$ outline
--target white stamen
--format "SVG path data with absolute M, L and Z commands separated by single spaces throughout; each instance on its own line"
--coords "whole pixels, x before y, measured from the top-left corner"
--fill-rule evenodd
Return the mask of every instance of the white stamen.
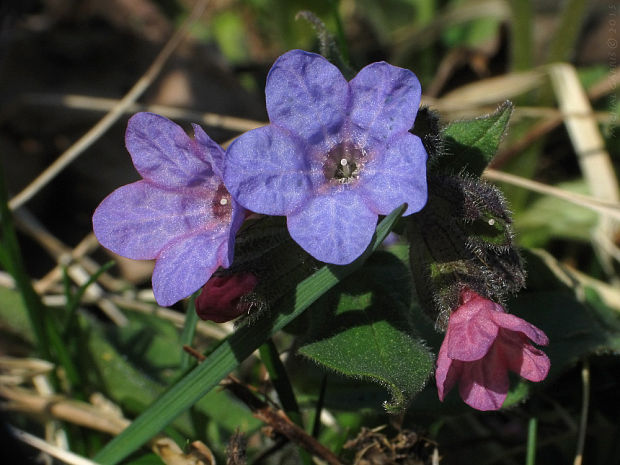
M 341 159 L 340 163 L 342 166 L 346 166 L 348 163 L 347 159 L 343 158 L 344 159 Z
M 228 200 L 225 198 L 221 198 L 219 202 L 221 206 L 222 205 L 223 206 L 228 204 Z

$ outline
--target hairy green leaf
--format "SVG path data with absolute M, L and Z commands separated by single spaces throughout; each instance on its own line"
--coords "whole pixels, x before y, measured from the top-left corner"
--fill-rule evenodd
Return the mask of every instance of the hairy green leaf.
M 341 374 L 371 380 L 385 386 L 391 392 L 392 400 L 383 404 L 389 410 L 403 410 L 409 401 L 424 385 L 433 367 L 433 356 L 415 333 L 410 317 L 409 310 L 411 294 L 411 278 L 405 265 L 392 254 L 385 252 L 379 252 L 369 259 L 365 266 L 343 282 L 313 308 L 309 336 L 300 349 L 301 353 L 318 363 Z
M 500 106 L 496 112 L 490 115 L 470 120 L 456 121 L 448 125 L 442 132 L 442 136 L 445 153 L 438 158 L 435 166 L 431 168 L 434 172 L 455 173 L 463 172 L 474 176 L 479 177 L 496 153 L 500 142 L 506 131 L 509 119 L 513 109 L 512 103 L 507 101 Z

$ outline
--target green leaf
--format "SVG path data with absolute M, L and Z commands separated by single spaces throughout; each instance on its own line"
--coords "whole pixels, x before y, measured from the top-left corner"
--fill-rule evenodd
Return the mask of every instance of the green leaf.
M 409 307 L 411 295 L 411 278 L 405 265 L 389 252 L 378 252 L 370 258 L 364 267 L 345 280 L 312 310 L 309 337 L 299 350 L 302 354 L 320 364 L 341 374 L 371 380 L 384 386 L 391 392 L 392 400 L 383 404 L 392 411 L 402 411 L 413 396 L 422 389 L 433 368 L 433 357 L 422 341 L 416 336 L 409 314 Z
M 525 254 L 529 275 L 527 293 L 523 293 L 508 304 L 508 309 L 545 331 L 550 340 L 550 346 L 544 349 L 552 360 L 552 374 L 568 367 L 582 357 L 595 353 L 620 351 L 620 309 L 614 308 L 607 304 L 603 296 L 607 293 L 617 303 L 619 294 L 617 289 L 568 269 L 564 269 L 553 257 L 541 250 L 530 250 Z
M 18 291 L 10 289 L 0 286 L 0 330 L 5 331 L 14 335 L 18 336 L 23 340 L 34 346 L 36 339 L 34 332 L 30 324 L 27 311 L 23 299 Z
M 191 371 L 162 395 L 122 433 L 111 441 L 96 456 L 94 460 L 104 465 L 114 465 L 139 447 L 212 389 L 227 375 L 266 341 L 273 334 L 285 326 L 302 313 L 316 300 L 345 277 L 360 267 L 388 234 L 404 210 L 403 205 L 385 218 L 378 226 L 375 236 L 365 253 L 352 264 L 345 266 L 325 266 L 299 284 L 290 299 L 282 299 L 279 306 L 250 325 L 243 326 L 218 345 L 203 362 Z
M 84 318 L 82 324 L 88 323 L 84 344 L 88 358 L 85 362 L 98 377 L 98 381 L 108 397 L 122 406 L 127 412 L 140 413 L 166 390 L 164 382 L 176 375 L 176 368 L 180 362 L 180 345 L 178 332 L 172 324 L 151 315 L 138 315 L 129 313 L 130 324 L 123 328 L 109 327 L 104 330 L 94 321 Z M 195 410 L 205 415 L 220 427 L 231 433 L 239 426 L 251 431 L 261 424 L 248 412 L 246 408 L 230 398 L 225 391 L 214 390 L 204 397 L 194 406 Z M 182 416 L 175 421 L 174 426 L 186 435 L 195 434 L 188 417 Z
M 470 120 L 458 121 L 449 124 L 442 132 L 445 153 L 437 159 L 436 164 L 430 168 L 433 172 L 456 173 L 464 172 L 473 176 L 479 177 L 496 153 L 500 142 L 506 131 L 509 119 L 513 109 L 512 103 L 505 101 L 496 112 L 490 115 Z
M 159 456 L 153 453 L 149 453 L 141 456 L 133 460 L 129 461 L 126 465 L 166 465 Z
M 465 48 L 485 51 L 492 47 L 494 42 L 498 40 L 498 31 L 501 25 L 500 19 L 489 17 L 483 17 L 463 24 L 455 25 L 445 30 L 442 36 L 443 42 L 451 48 Z
M 129 313 L 129 324 L 123 327 L 108 327 L 105 335 L 107 341 L 113 344 L 117 352 L 121 354 L 124 360 L 139 368 L 141 372 L 159 383 L 166 383 L 176 374 L 176 368 L 181 364 L 181 345 L 178 330 L 172 323 L 149 315 Z
M 523 295 L 509 303 L 508 307 L 511 312 L 544 330 L 550 340 L 550 345 L 544 348 L 552 363 L 549 379 L 573 365 L 582 357 L 593 353 L 617 351 L 620 347 L 620 334 L 616 331 L 609 331 L 599 323 L 591 308 L 578 301 L 575 297 L 567 293 L 566 292 L 537 292 Z

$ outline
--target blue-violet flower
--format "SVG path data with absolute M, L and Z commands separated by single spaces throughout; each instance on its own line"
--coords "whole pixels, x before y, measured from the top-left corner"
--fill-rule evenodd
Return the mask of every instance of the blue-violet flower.
M 415 120 L 421 97 L 420 83 L 411 71 L 380 62 L 367 65 L 348 83 L 338 69 L 322 56 L 295 49 L 278 58 L 269 73 L 266 86 L 266 105 L 271 124 L 245 133 L 233 142 L 227 152 L 224 173 L 225 185 L 236 200 L 246 208 L 258 213 L 287 216 L 287 227 L 293 239 L 316 259 L 329 263 L 348 264 L 361 255 L 371 241 L 379 214 L 389 213 L 404 202 L 408 203 L 407 215 L 420 210 L 427 201 L 426 166 L 427 154 L 419 138 L 409 132 Z
M 159 305 L 168 306 L 198 290 L 220 266 L 227 267 L 232 263 L 235 234 L 244 220 L 244 211 L 231 197 L 221 181 L 224 152 L 198 125 L 194 125 L 194 139 L 190 138 L 180 126 L 161 116 L 150 113 L 138 113 L 129 120 L 125 141 L 134 165 L 143 179 L 119 188 L 102 201 L 93 215 L 93 228 L 96 236 L 103 246 L 120 255 L 133 259 L 157 259 L 152 278 L 154 295 Z

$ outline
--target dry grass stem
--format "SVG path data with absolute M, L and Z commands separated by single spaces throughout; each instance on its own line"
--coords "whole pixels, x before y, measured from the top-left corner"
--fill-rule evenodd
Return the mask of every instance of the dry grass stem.
M 55 458 L 64 463 L 71 465 L 98 465 L 97 463 L 74 453 L 60 448 L 49 443 L 37 437 L 19 429 L 12 427 L 11 430 L 14 435 L 21 441 L 38 450 Z
M 583 295 L 585 287 L 594 289 L 605 305 L 614 311 L 620 313 L 620 289 L 617 287 L 591 277 L 565 264 L 560 262 L 550 254 L 542 249 L 532 249 L 529 251 L 541 259 L 557 279 L 573 290 L 578 295 Z M 567 413 L 563 415 L 566 422 L 571 428 L 576 429 L 574 422 L 570 419 L 570 415 Z M 560 408 L 559 403 L 556 408 Z
M 72 400 L 60 395 L 42 395 L 26 388 L 4 386 L 0 385 L 0 395 L 10 402 L 3 407 L 7 410 L 26 412 L 35 415 L 67 421 L 71 423 L 114 435 L 118 434 L 130 424 L 129 420 L 110 415 L 98 408 L 84 402 Z
M 74 249 L 67 248 L 61 257 L 55 257 L 61 264 L 57 265 L 38 281 L 34 285 L 36 291 L 41 294 L 47 292 L 53 287 L 62 279 L 63 271 L 63 267 L 73 262 L 76 262 L 83 266 L 89 273 L 93 274 L 100 268 L 99 264 L 87 256 L 99 247 L 99 243 L 93 233 L 90 233 L 82 239 Z M 97 281 L 109 291 L 119 291 L 127 287 L 125 282 L 113 277 L 107 273 L 103 273 L 99 277 Z
M 317 440 L 291 421 L 281 410 L 274 408 L 259 398 L 246 386 L 230 375 L 220 384 L 224 387 L 247 406 L 252 412 L 254 416 L 265 423 L 275 431 L 280 434 L 286 437 L 292 442 L 303 448 L 311 454 L 319 458 L 330 465 L 342 465 L 342 463 L 335 454 L 320 443 Z
M 185 323 L 185 315 L 181 313 L 159 306 L 153 303 L 142 302 L 133 298 L 111 295 L 107 297 L 117 305 L 127 310 L 135 311 L 144 314 L 148 314 L 170 322 L 181 329 Z M 210 324 L 203 321 L 198 321 L 196 327 L 197 333 L 203 336 L 219 340 L 229 335 L 233 330 L 233 325 L 229 323 L 221 324 Z
M 79 245 L 79 253 L 75 250 L 70 248 L 52 234 L 34 217 L 26 209 L 22 208 L 14 213 L 16 225 L 34 239 L 60 263 L 55 268 L 57 272 L 53 273 L 54 280 L 44 280 L 45 287 L 40 282 L 34 285 L 36 291 L 42 293 L 62 278 L 62 271 L 64 267 L 68 276 L 79 286 L 83 286 L 99 268 L 99 264 L 81 254 L 96 246 L 96 239 L 90 234 Z M 91 283 L 85 292 L 85 296 L 96 303 L 103 312 L 116 324 L 120 326 L 126 325 L 128 321 L 119 308 L 109 301 L 103 299 L 104 291 L 97 283 Z M 73 263 L 73 256 L 81 259 L 81 263 Z
M 27 382 L 32 382 L 33 378 L 47 374 L 54 369 L 54 365 L 48 361 L 32 358 L 19 358 L 7 356 L 0 356 L 0 384 L 11 385 L 18 385 Z
M 477 81 L 471 84 L 462 86 L 446 94 L 437 101 L 439 111 L 447 111 L 454 109 L 496 104 L 505 100 L 510 99 L 523 94 L 540 86 L 544 78 L 544 73 L 540 70 L 534 70 L 532 71 L 517 73 L 511 73 L 500 76 Z
M 243 132 L 263 126 L 266 122 L 257 121 L 214 113 L 205 112 L 164 105 L 149 105 L 134 103 L 125 108 L 124 112 L 128 114 L 143 111 L 147 111 L 159 114 L 168 118 L 198 123 L 202 122 L 206 126 L 234 131 Z M 109 111 L 118 105 L 119 100 L 114 99 L 71 94 L 27 94 L 22 99 L 25 103 L 38 105 L 42 104 L 55 105 L 73 109 L 93 111 Z
M 18 411 L 36 415 L 46 419 L 53 418 L 113 435 L 119 435 L 131 422 L 118 414 L 118 409 L 103 408 L 79 401 L 72 400 L 60 395 L 48 396 L 41 395 L 30 390 L 18 387 L 11 387 L 0 385 L 0 395 L 9 401 L 2 406 L 6 410 Z M 215 465 L 214 456 L 204 444 L 197 442 L 189 453 L 185 454 L 170 438 L 160 435 L 152 439 L 149 443 L 153 451 L 168 465 Z M 47 453 L 67 463 L 95 463 L 93 462 L 80 462 L 78 456 L 39 439 L 38 445 L 30 444 Z M 69 460 L 78 460 L 74 462 Z
M 610 157 L 605 148 L 605 142 L 592 115 L 592 110 L 588 97 L 580 83 L 576 70 L 572 65 L 563 63 L 550 66 L 549 73 L 553 89 L 564 117 L 564 122 L 578 159 L 581 170 L 593 196 L 602 200 L 615 203 L 620 202 L 620 194 L 618 182 Z M 604 247 L 598 246 L 600 236 L 605 236 L 611 240 L 620 230 L 618 218 L 602 217 L 593 238 L 595 247 L 608 274 L 613 276 L 614 272 L 610 257 Z
M 23 190 L 9 201 L 9 208 L 14 210 L 23 205 L 35 195 L 65 168 L 108 130 L 125 112 L 127 107 L 135 102 L 150 85 L 160 72 L 166 62 L 184 39 L 190 28 L 205 10 L 208 0 L 197 0 L 189 16 L 165 45 L 147 70 L 121 100 L 94 126 L 68 149 Z
M 594 197 L 578 194 L 515 175 L 491 169 L 484 170 L 483 176 L 489 180 L 504 182 L 527 189 L 534 192 L 555 197 L 566 201 L 595 211 L 606 217 L 620 221 L 620 203 L 602 200 Z
M 545 115 L 541 114 L 539 116 L 546 118 L 537 124 L 518 141 L 498 153 L 491 162 L 490 167 L 498 169 L 505 165 L 507 162 L 529 147 L 535 142 L 561 125 L 564 119 L 561 111 L 554 109 L 553 114 L 549 112 Z M 614 91 L 617 87 L 617 80 L 618 68 L 610 70 L 610 74 L 593 85 L 588 91 L 587 95 L 592 100 L 596 100 Z M 536 116 L 532 111 L 542 110 L 542 108 L 537 107 L 530 110 L 529 107 L 519 107 L 515 109 L 515 116 L 522 114 L 529 116 Z M 613 120 L 613 116 L 609 113 L 594 112 L 593 115 L 596 120 L 604 123 Z

